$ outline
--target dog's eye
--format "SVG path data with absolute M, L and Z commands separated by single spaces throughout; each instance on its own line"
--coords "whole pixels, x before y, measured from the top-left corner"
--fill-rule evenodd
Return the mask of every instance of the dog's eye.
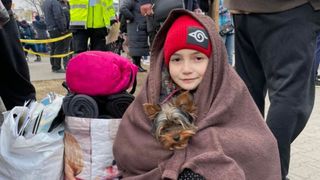
M 160 135 L 161 133 L 162 135 L 168 133 L 170 131 L 167 129 L 163 129 L 160 131 Z

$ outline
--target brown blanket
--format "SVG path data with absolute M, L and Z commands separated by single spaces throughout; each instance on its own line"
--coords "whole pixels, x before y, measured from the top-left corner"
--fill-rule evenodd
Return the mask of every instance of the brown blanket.
M 156 38 L 152 49 L 150 71 L 142 90 L 127 110 L 120 125 L 113 148 L 118 167 L 122 172 L 125 179 L 145 180 L 164 179 L 177 179 L 179 174 L 184 168 L 188 168 L 208 179 L 223 180 L 280 180 L 280 163 L 276 141 L 271 132 L 266 125 L 243 82 L 232 68 L 227 63 L 227 54 L 221 39 L 215 30 L 214 23 L 209 17 L 201 16 L 182 10 L 176 10 L 171 13 Z M 194 94 L 194 100 L 198 109 L 198 118 L 194 121 L 199 130 L 191 139 L 186 149 L 172 151 L 163 149 L 160 143 L 155 140 L 151 133 L 151 123 L 143 111 L 142 103 L 159 103 L 161 84 L 161 77 L 163 58 L 163 46 L 166 34 L 170 26 L 176 18 L 187 13 L 200 21 L 205 27 L 209 33 L 213 49 L 205 75 L 203 80 Z

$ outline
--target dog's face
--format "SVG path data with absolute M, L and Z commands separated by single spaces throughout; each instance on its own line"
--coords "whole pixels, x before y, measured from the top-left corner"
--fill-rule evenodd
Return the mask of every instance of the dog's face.
M 186 147 L 190 138 L 194 135 L 197 129 L 193 122 L 196 112 L 196 108 L 193 102 L 192 96 L 189 92 L 185 92 L 180 94 L 177 98 L 173 99 L 173 101 L 162 105 L 144 103 L 144 110 L 148 117 L 153 121 L 153 125 L 152 132 L 157 140 L 167 149 L 171 150 L 178 149 L 182 149 Z

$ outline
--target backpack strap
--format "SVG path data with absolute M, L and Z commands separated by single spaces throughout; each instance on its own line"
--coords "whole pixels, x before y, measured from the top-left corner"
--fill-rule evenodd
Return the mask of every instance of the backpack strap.
M 68 92 L 69 93 L 71 93 L 69 88 L 65 80 L 64 82 L 63 80 L 62 85 Z
M 131 82 L 133 78 L 133 82 L 134 81 L 131 89 L 129 93 L 131 94 L 135 94 L 134 93 L 136 89 L 137 83 L 137 76 L 134 76 L 132 70 L 131 71 Z

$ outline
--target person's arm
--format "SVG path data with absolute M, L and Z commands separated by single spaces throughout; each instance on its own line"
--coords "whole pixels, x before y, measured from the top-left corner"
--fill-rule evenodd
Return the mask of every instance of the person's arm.
M 121 2 L 120 9 L 120 13 L 121 13 L 127 22 L 128 23 L 129 23 L 128 21 L 132 22 L 134 20 L 134 16 L 132 12 L 130 11 L 132 10 L 134 5 L 132 0 L 124 0 L 122 1 Z

